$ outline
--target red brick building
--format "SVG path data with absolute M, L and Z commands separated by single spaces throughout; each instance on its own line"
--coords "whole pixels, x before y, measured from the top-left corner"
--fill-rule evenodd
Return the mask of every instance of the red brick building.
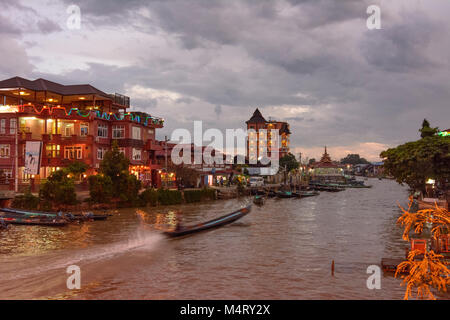
M 289 124 L 286 122 L 271 120 L 267 121 L 262 115 L 258 108 L 257 108 L 250 119 L 246 122 L 247 126 L 247 130 L 252 129 L 256 130 L 256 137 L 253 137 L 251 133 L 249 135 L 249 140 L 247 143 L 247 156 L 249 160 L 253 160 L 251 154 L 255 154 L 257 159 L 259 159 L 261 153 L 267 148 L 267 156 L 271 157 L 272 147 L 270 144 L 270 130 L 278 130 L 279 134 L 278 140 L 279 142 L 279 158 L 281 158 L 289 153 L 290 149 L 290 133 Z M 267 134 L 263 134 L 262 129 L 267 131 Z
M 160 184 L 159 170 L 163 167 L 157 163 L 156 153 L 163 149 L 155 137 L 155 130 L 164 126 L 164 120 L 142 112 L 126 111 L 130 106 L 130 98 L 119 94 L 108 94 L 90 85 L 64 85 L 42 79 L 32 81 L 18 77 L 0 81 L 0 168 L 7 178 L 14 180 L 15 174 L 16 148 L 18 152 L 17 164 L 19 181 L 26 183 L 30 179 L 44 179 L 53 172 L 75 160 L 82 161 L 89 166 L 87 174 L 95 174 L 106 151 L 110 149 L 112 141 L 116 140 L 121 150 L 130 161 L 130 171 L 146 184 Z M 24 173 L 24 156 L 26 141 L 43 141 L 40 171 L 38 175 L 32 177 Z

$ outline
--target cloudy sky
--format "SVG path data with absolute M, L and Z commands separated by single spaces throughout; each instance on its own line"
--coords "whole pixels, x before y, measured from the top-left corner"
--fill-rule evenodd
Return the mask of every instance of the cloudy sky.
M 166 119 L 166 126 L 157 133 L 160 138 L 178 128 L 193 129 L 193 120 L 203 120 L 204 128 L 242 128 L 257 106 L 265 117 L 289 121 L 292 130 L 291 145 L 294 152 L 302 152 L 305 157 L 319 157 L 326 144 L 333 158 L 338 159 L 349 153 L 359 153 L 371 160 L 377 160 L 379 152 L 390 146 L 417 139 L 418 128 L 425 117 L 434 125 L 446 130 L 450 125 L 450 2 L 446 0 L 391 0 L 387 1 L 335 0 L 80 0 L 0 0 L 0 42 L 2 50 L 0 57 L 0 79 L 18 76 L 33 79 L 41 77 L 65 84 L 89 83 L 104 91 L 130 95 L 134 109 L 143 110 Z M 369 30 L 366 25 L 367 7 L 373 3 L 381 8 L 381 30 Z M 80 7 L 81 13 L 81 29 L 70 29 L 67 24 L 70 14 L 66 11 L 72 3 Z

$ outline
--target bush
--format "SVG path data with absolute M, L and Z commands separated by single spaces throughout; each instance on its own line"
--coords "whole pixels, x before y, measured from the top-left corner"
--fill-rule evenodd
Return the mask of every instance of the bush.
M 41 187 L 39 193 L 39 197 L 44 203 L 48 203 L 52 205 L 73 205 L 77 203 L 75 188 L 74 184 L 73 179 L 67 177 L 67 173 L 63 170 L 59 170 L 52 173 L 47 180 Z
M 184 198 L 186 203 L 190 203 L 199 202 L 206 199 L 213 200 L 216 198 L 216 194 L 214 189 L 209 189 L 205 188 L 201 190 L 188 190 L 184 191 Z
M 139 204 L 139 191 L 141 187 L 141 182 L 137 179 L 135 175 L 128 175 L 124 177 L 124 182 L 123 186 L 125 186 L 122 193 L 120 194 L 120 198 L 122 202 L 135 206 Z
M 158 202 L 158 193 L 155 189 L 149 188 L 142 192 L 139 196 L 140 204 L 143 206 L 149 205 L 154 206 L 156 206 Z
M 89 185 L 90 201 L 96 203 L 105 203 L 111 200 L 113 190 L 112 181 L 109 176 L 95 175 L 91 175 L 88 179 Z
M 168 205 L 181 204 L 183 200 L 182 198 L 182 194 L 181 192 L 177 190 L 160 189 L 156 192 L 158 192 L 158 202 L 162 205 Z
M 13 200 L 11 205 L 15 208 L 23 209 L 34 210 L 38 209 L 39 205 L 39 197 L 34 196 L 28 189 L 25 194 L 16 196 Z

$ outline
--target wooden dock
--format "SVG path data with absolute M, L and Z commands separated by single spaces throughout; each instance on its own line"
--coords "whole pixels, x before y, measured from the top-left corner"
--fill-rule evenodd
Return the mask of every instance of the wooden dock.
M 381 262 L 381 266 L 383 270 L 383 271 L 393 273 L 395 273 L 399 264 L 405 261 L 404 259 L 398 259 L 386 258 L 382 258 Z M 407 273 L 407 271 L 405 271 L 401 273 Z

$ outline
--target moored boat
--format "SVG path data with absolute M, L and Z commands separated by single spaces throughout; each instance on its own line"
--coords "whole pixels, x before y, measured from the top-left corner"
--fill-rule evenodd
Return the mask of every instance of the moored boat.
M 302 196 L 300 197 L 309 197 L 316 196 L 320 194 L 320 192 L 316 191 L 312 190 L 314 191 L 301 191 L 298 193 Z
M 265 201 L 265 198 L 264 197 L 260 195 L 256 195 L 253 200 L 253 202 L 257 205 L 263 205 Z
M 275 191 L 271 190 L 267 193 L 267 196 L 270 198 L 276 197 L 277 195 L 277 193 Z
M 276 196 L 279 198 L 292 198 L 297 197 L 297 195 L 289 191 L 281 191 L 277 192 Z
M 9 225 L 7 224 L 3 218 L 0 218 L 0 230 L 3 229 L 8 229 Z
M 80 214 L 76 214 L 59 212 L 58 213 L 54 212 L 49 212 L 28 210 L 12 208 L 0 208 L 0 211 L 5 213 L 10 214 L 21 216 L 33 217 L 44 218 L 61 218 L 65 219 L 69 221 L 76 221 L 99 220 L 105 220 L 111 215 L 109 214 L 97 215 L 90 212 Z
M 194 233 L 200 232 L 206 230 L 223 226 L 232 223 L 246 215 L 251 211 L 251 205 L 246 207 L 245 207 L 238 210 L 229 214 L 213 219 L 206 222 L 190 226 L 183 227 L 179 227 L 178 229 L 171 231 L 165 231 L 164 234 L 170 237 L 178 237 L 183 236 Z
M 333 185 L 315 184 L 311 185 L 310 187 L 313 189 L 317 191 L 318 191 L 337 192 L 345 190 L 345 188 L 339 186 Z
M 55 226 L 64 226 L 68 224 L 69 223 L 66 219 L 60 218 L 54 218 L 56 219 L 48 218 L 43 218 L 35 217 L 25 218 L 10 216 L 6 216 L 2 218 L 5 222 L 7 224 L 29 225 Z

